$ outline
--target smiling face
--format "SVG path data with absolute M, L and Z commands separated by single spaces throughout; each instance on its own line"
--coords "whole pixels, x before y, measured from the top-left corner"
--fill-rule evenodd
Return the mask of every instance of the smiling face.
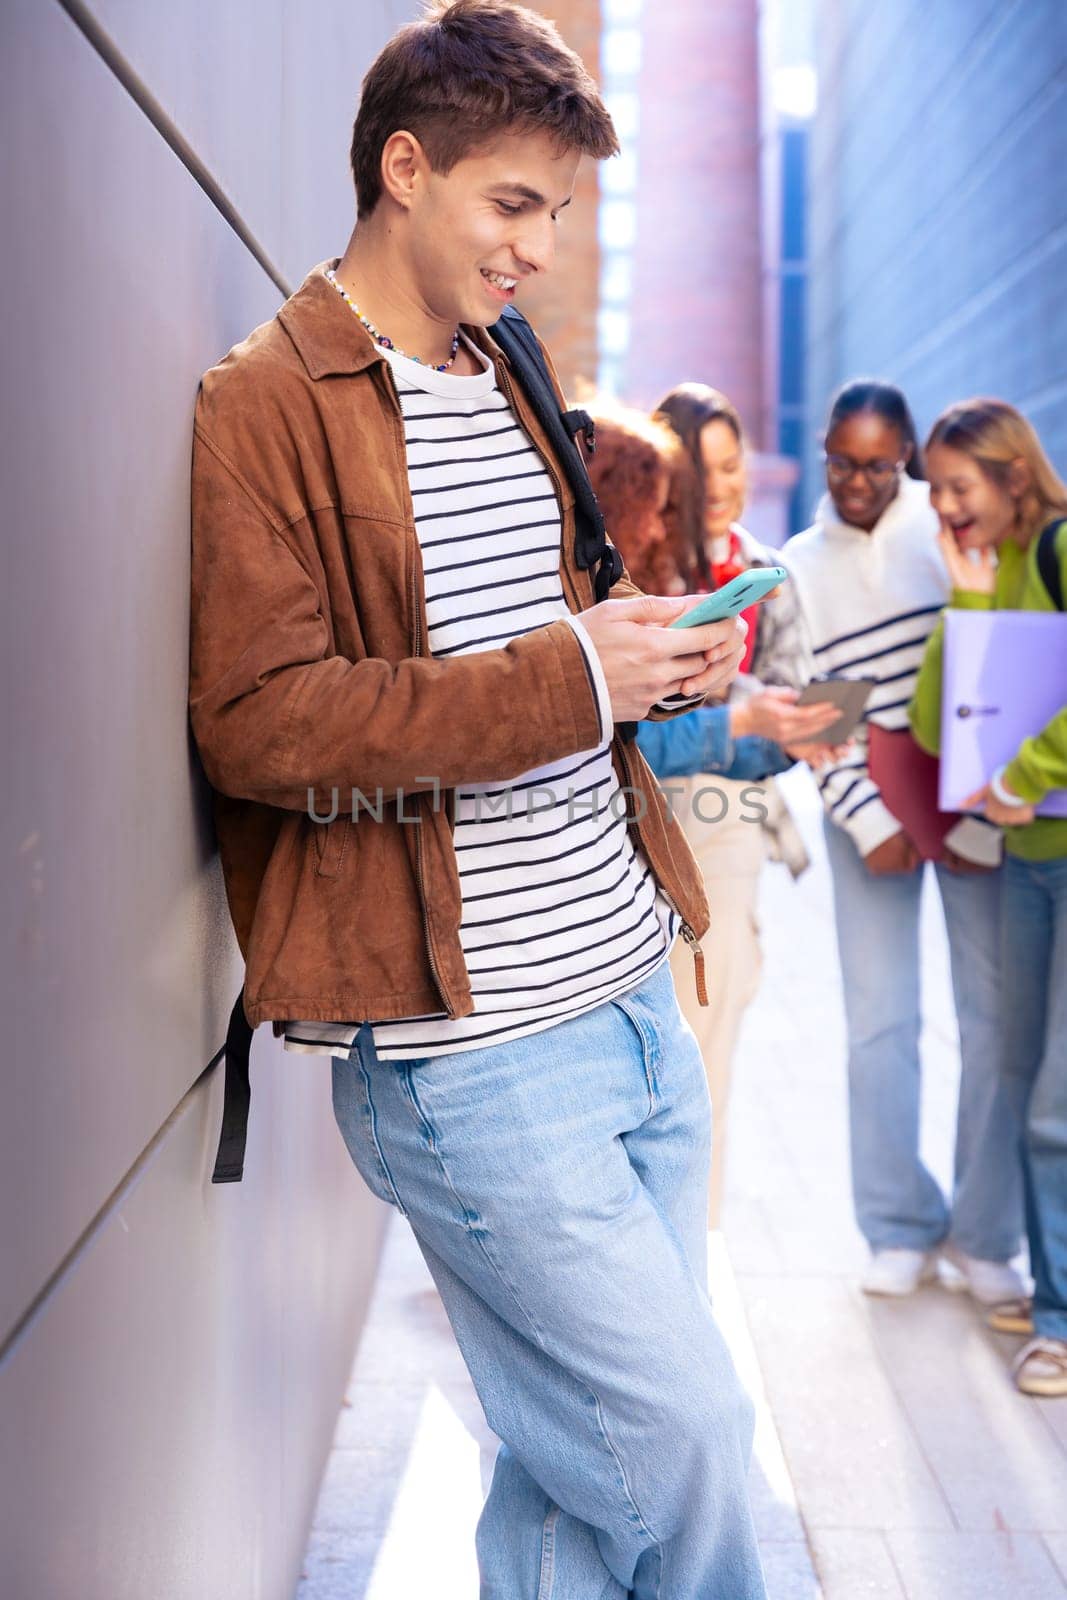
M 543 132 L 506 134 L 456 163 L 447 174 L 434 172 L 417 144 L 414 157 L 416 178 L 411 186 L 408 235 L 409 261 L 418 294 L 430 315 L 448 325 L 491 326 L 534 274 L 543 274 L 553 265 L 557 219 L 571 198 L 580 156 L 577 151 L 560 151 L 557 141 Z
M 707 538 L 723 537 L 741 517 L 747 493 L 747 483 L 743 447 L 732 427 L 723 419 L 717 418 L 705 424 L 700 433 L 699 444 L 705 487 L 704 530 Z
M 1013 535 L 1017 522 L 1017 501 L 1008 488 L 1001 487 L 968 453 L 935 443 L 927 452 L 926 465 L 931 492 L 931 501 L 943 524 L 952 534 L 961 550 L 980 549 L 998 545 Z
M 864 531 L 871 531 L 897 494 L 899 483 L 896 465 L 907 460 L 909 452 L 898 428 L 873 411 L 861 411 L 842 419 L 827 434 L 825 442 L 828 490 L 838 516 L 845 522 Z

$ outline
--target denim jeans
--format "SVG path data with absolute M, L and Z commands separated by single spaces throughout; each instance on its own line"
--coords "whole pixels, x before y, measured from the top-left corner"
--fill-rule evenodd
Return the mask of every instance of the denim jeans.
M 666 962 L 640 986 L 614 1001 L 522 1040 L 398 1063 L 377 1060 L 369 1027 L 362 1027 L 349 1056 L 333 1058 L 334 1113 L 354 1162 L 373 1191 L 406 1214 L 436 1284 L 490 1425 L 502 1441 L 477 1533 L 482 1600 L 754 1600 L 765 1595 L 746 1485 L 754 1415 L 712 1314 L 706 1283 L 706 1204 L 710 1140 L 709 1102 L 699 1050 L 678 1009 Z
M 968 874 L 935 868 L 948 932 L 954 998 L 960 1033 L 961 1072 L 951 1208 L 919 1154 L 921 1061 L 920 928 L 922 872 L 876 877 L 869 873 L 849 836 L 826 818 L 824 827 L 833 875 L 835 911 L 847 1023 L 852 1185 L 857 1223 L 872 1250 L 894 1247 L 930 1250 L 947 1238 L 969 1255 L 991 1261 L 1009 1261 L 1020 1249 L 1023 1227 L 1022 1185 L 1016 1129 L 1000 1067 L 1000 906 L 1003 873 Z
M 1046 1337 L 1067 1339 L 1067 858 L 1036 863 L 1008 856 L 1005 866 L 1002 961 L 1005 1002 L 1004 1075 L 1021 1132 L 1027 1225 L 1034 1285 L 1034 1331 Z

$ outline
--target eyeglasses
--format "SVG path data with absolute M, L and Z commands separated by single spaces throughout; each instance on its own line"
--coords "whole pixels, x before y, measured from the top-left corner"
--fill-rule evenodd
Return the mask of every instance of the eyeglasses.
M 828 481 L 836 485 L 844 484 L 857 472 L 862 473 L 873 490 L 885 487 L 904 466 L 904 461 L 892 462 L 882 460 L 860 463 L 845 455 L 835 454 L 828 454 L 824 456 Z

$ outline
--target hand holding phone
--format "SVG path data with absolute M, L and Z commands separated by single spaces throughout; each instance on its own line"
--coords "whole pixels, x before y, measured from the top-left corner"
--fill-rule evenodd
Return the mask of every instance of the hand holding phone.
M 704 695 L 725 690 L 736 675 L 744 645 L 744 624 L 734 619 L 706 626 L 695 633 L 670 633 L 669 623 L 677 617 L 681 599 L 643 595 L 632 598 L 606 600 L 580 613 L 581 624 L 595 648 L 606 680 L 615 722 L 639 720 L 647 715 L 650 707 L 675 694 Z
M 762 600 L 790 577 L 784 566 L 753 567 L 740 575 L 709 595 L 668 625 L 672 628 L 687 628 L 736 617 L 745 609 Z

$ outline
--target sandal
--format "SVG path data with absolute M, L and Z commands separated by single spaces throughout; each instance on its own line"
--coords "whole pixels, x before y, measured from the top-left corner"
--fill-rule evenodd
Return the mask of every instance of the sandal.
M 1000 1302 L 992 1307 L 986 1318 L 987 1326 L 998 1333 L 1028 1335 L 1034 1335 L 1033 1312 L 1033 1302 L 1031 1297 L 1021 1297 Z
M 1012 1369 L 1016 1385 L 1021 1393 L 1043 1397 L 1067 1397 L 1067 1340 L 1039 1337 L 1031 1340 L 1019 1353 Z

